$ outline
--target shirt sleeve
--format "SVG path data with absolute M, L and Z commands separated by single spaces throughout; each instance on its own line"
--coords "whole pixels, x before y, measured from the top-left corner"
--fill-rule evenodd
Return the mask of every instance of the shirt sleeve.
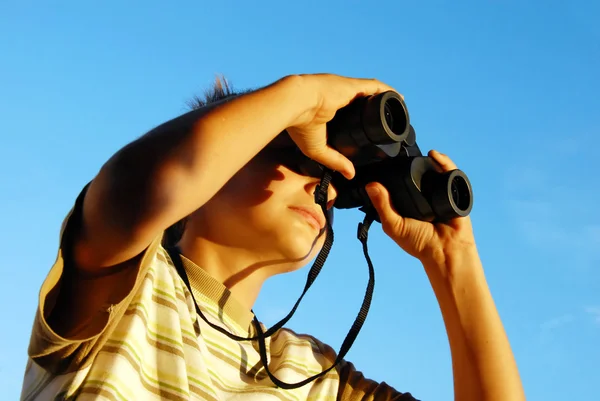
M 333 369 L 337 372 L 339 379 L 339 383 L 337 401 L 420 401 L 407 392 L 403 393 L 384 382 L 379 382 L 366 378 L 362 372 L 358 371 L 352 363 L 343 359 L 342 362 Z M 311 338 L 320 350 L 320 354 L 326 358 L 331 364 L 337 359 L 337 354 L 330 345 L 325 344 L 313 337 Z
M 343 361 L 338 368 L 340 379 L 340 384 L 338 400 L 343 401 L 420 401 L 413 397 L 410 393 L 402 393 L 396 390 L 385 382 L 377 382 L 373 380 L 365 378 L 361 372 L 356 370 L 353 364 L 347 361 Z
M 62 286 L 73 272 L 68 261 L 69 249 L 74 237 L 77 233 L 81 222 L 83 201 L 89 183 L 81 192 L 72 208 L 64 220 L 60 232 L 60 243 L 57 257 L 41 287 L 28 350 L 28 354 L 31 360 L 52 374 L 63 374 L 80 369 L 90 363 L 103 345 L 113 329 L 125 312 L 145 274 L 152 258 L 156 254 L 161 238 L 156 238 L 153 242 L 136 261 L 134 266 L 128 266 L 127 269 L 136 269 L 135 279 L 126 281 L 129 288 L 116 286 L 112 289 L 105 305 L 97 312 L 83 322 L 65 338 L 58 334 L 48 321 L 49 313 L 59 313 L 56 302 Z

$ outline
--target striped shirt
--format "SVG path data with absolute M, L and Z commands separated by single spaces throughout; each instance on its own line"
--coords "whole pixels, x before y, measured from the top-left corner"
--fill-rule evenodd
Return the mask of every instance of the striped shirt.
M 279 388 L 272 383 L 261 364 L 257 341 L 236 341 L 212 328 L 197 315 L 193 299 L 165 249 L 161 245 L 161 238 L 157 238 L 149 247 L 140 260 L 134 285 L 118 303 L 107 305 L 100 329 L 90 338 L 63 338 L 53 331 L 46 319 L 51 306 L 50 293 L 58 288 L 66 273 L 62 247 L 56 261 L 42 285 L 29 348 L 29 355 L 21 395 L 22 400 L 61 400 L 65 399 L 122 401 L 127 400 L 273 400 L 288 401 L 311 400 L 415 400 L 408 393 L 402 394 L 386 384 L 368 380 L 346 360 L 322 377 L 300 388 L 289 390 Z M 331 365 L 337 356 L 330 347 L 307 335 L 300 335 L 284 327 L 265 341 L 270 368 L 274 375 L 285 382 L 295 383 L 320 372 Z M 196 300 L 206 318 L 239 336 L 249 337 L 255 334 L 252 324 L 253 314 L 238 303 L 224 286 L 188 259 L 182 258 Z M 80 209 L 76 206 L 66 219 L 61 232 L 63 237 L 70 216 Z

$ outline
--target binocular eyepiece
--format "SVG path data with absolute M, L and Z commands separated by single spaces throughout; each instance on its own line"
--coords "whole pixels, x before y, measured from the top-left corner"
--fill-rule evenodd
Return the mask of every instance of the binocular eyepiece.
M 465 173 L 457 169 L 444 173 L 431 158 L 422 154 L 416 142 L 416 133 L 410 122 L 408 110 L 404 101 L 397 92 L 388 91 L 377 95 L 359 98 L 347 106 L 339 110 L 327 126 L 329 144 L 352 161 L 356 169 L 355 179 L 347 180 L 339 174 L 335 175 L 333 180 L 339 195 L 334 205 L 338 209 L 359 208 L 364 211 L 372 207 L 364 187 L 371 182 L 378 182 L 384 185 L 390 193 L 392 203 L 399 215 L 424 221 L 447 221 L 454 218 L 467 216 L 473 207 L 473 195 L 471 185 Z

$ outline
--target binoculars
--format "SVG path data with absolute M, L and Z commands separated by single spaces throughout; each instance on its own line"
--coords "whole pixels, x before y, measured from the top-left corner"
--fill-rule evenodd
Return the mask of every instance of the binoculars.
M 340 209 L 359 208 L 363 211 L 374 210 L 365 189 L 366 183 L 377 182 L 383 184 L 390 193 L 392 205 L 398 213 L 404 217 L 433 222 L 440 222 L 469 215 L 473 205 L 473 195 L 470 182 L 465 173 L 458 169 L 445 172 L 441 171 L 433 159 L 422 154 L 416 142 L 416 133 L 410 122 L 408 110 L 402 97 L 394 91 L 388 91 L 377 95 L 358 98 L 347 106 L 339 110 L 331 121 L 327 124 L 328 140 L 329 145 L 351 160 L 356 168 L 356 175 L 352 180 L 348 180 L 338 173 L 334 174 L 332 181 L 338 192 L 334 207 Z

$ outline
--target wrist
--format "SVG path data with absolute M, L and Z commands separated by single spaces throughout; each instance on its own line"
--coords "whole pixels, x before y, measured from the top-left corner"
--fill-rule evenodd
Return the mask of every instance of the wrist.
M 477 253 L 476 249 L 456 249 L 445 254 L 444 263 L 424 263 L 425 270 L 441 310 L 443 318 L 446 324 L 449 336 L 463 336 L 472 329 L 479 319 L 474 319 L 472 314 L 477 311 L 494 309 L 493 304 L 481 262 Z
M 428 277 L 435 290 L 440 286 L 448 287 L 464 285 L 463 281 L 466 279 L 469 281 L 479 276 L 483 277 L 483 267 L 475 244 L 467 244 L 460 246 L 459 245 L 449 248 L 445 248 L 431 253 L 429 257 L 422 259 L 421 261 Z

